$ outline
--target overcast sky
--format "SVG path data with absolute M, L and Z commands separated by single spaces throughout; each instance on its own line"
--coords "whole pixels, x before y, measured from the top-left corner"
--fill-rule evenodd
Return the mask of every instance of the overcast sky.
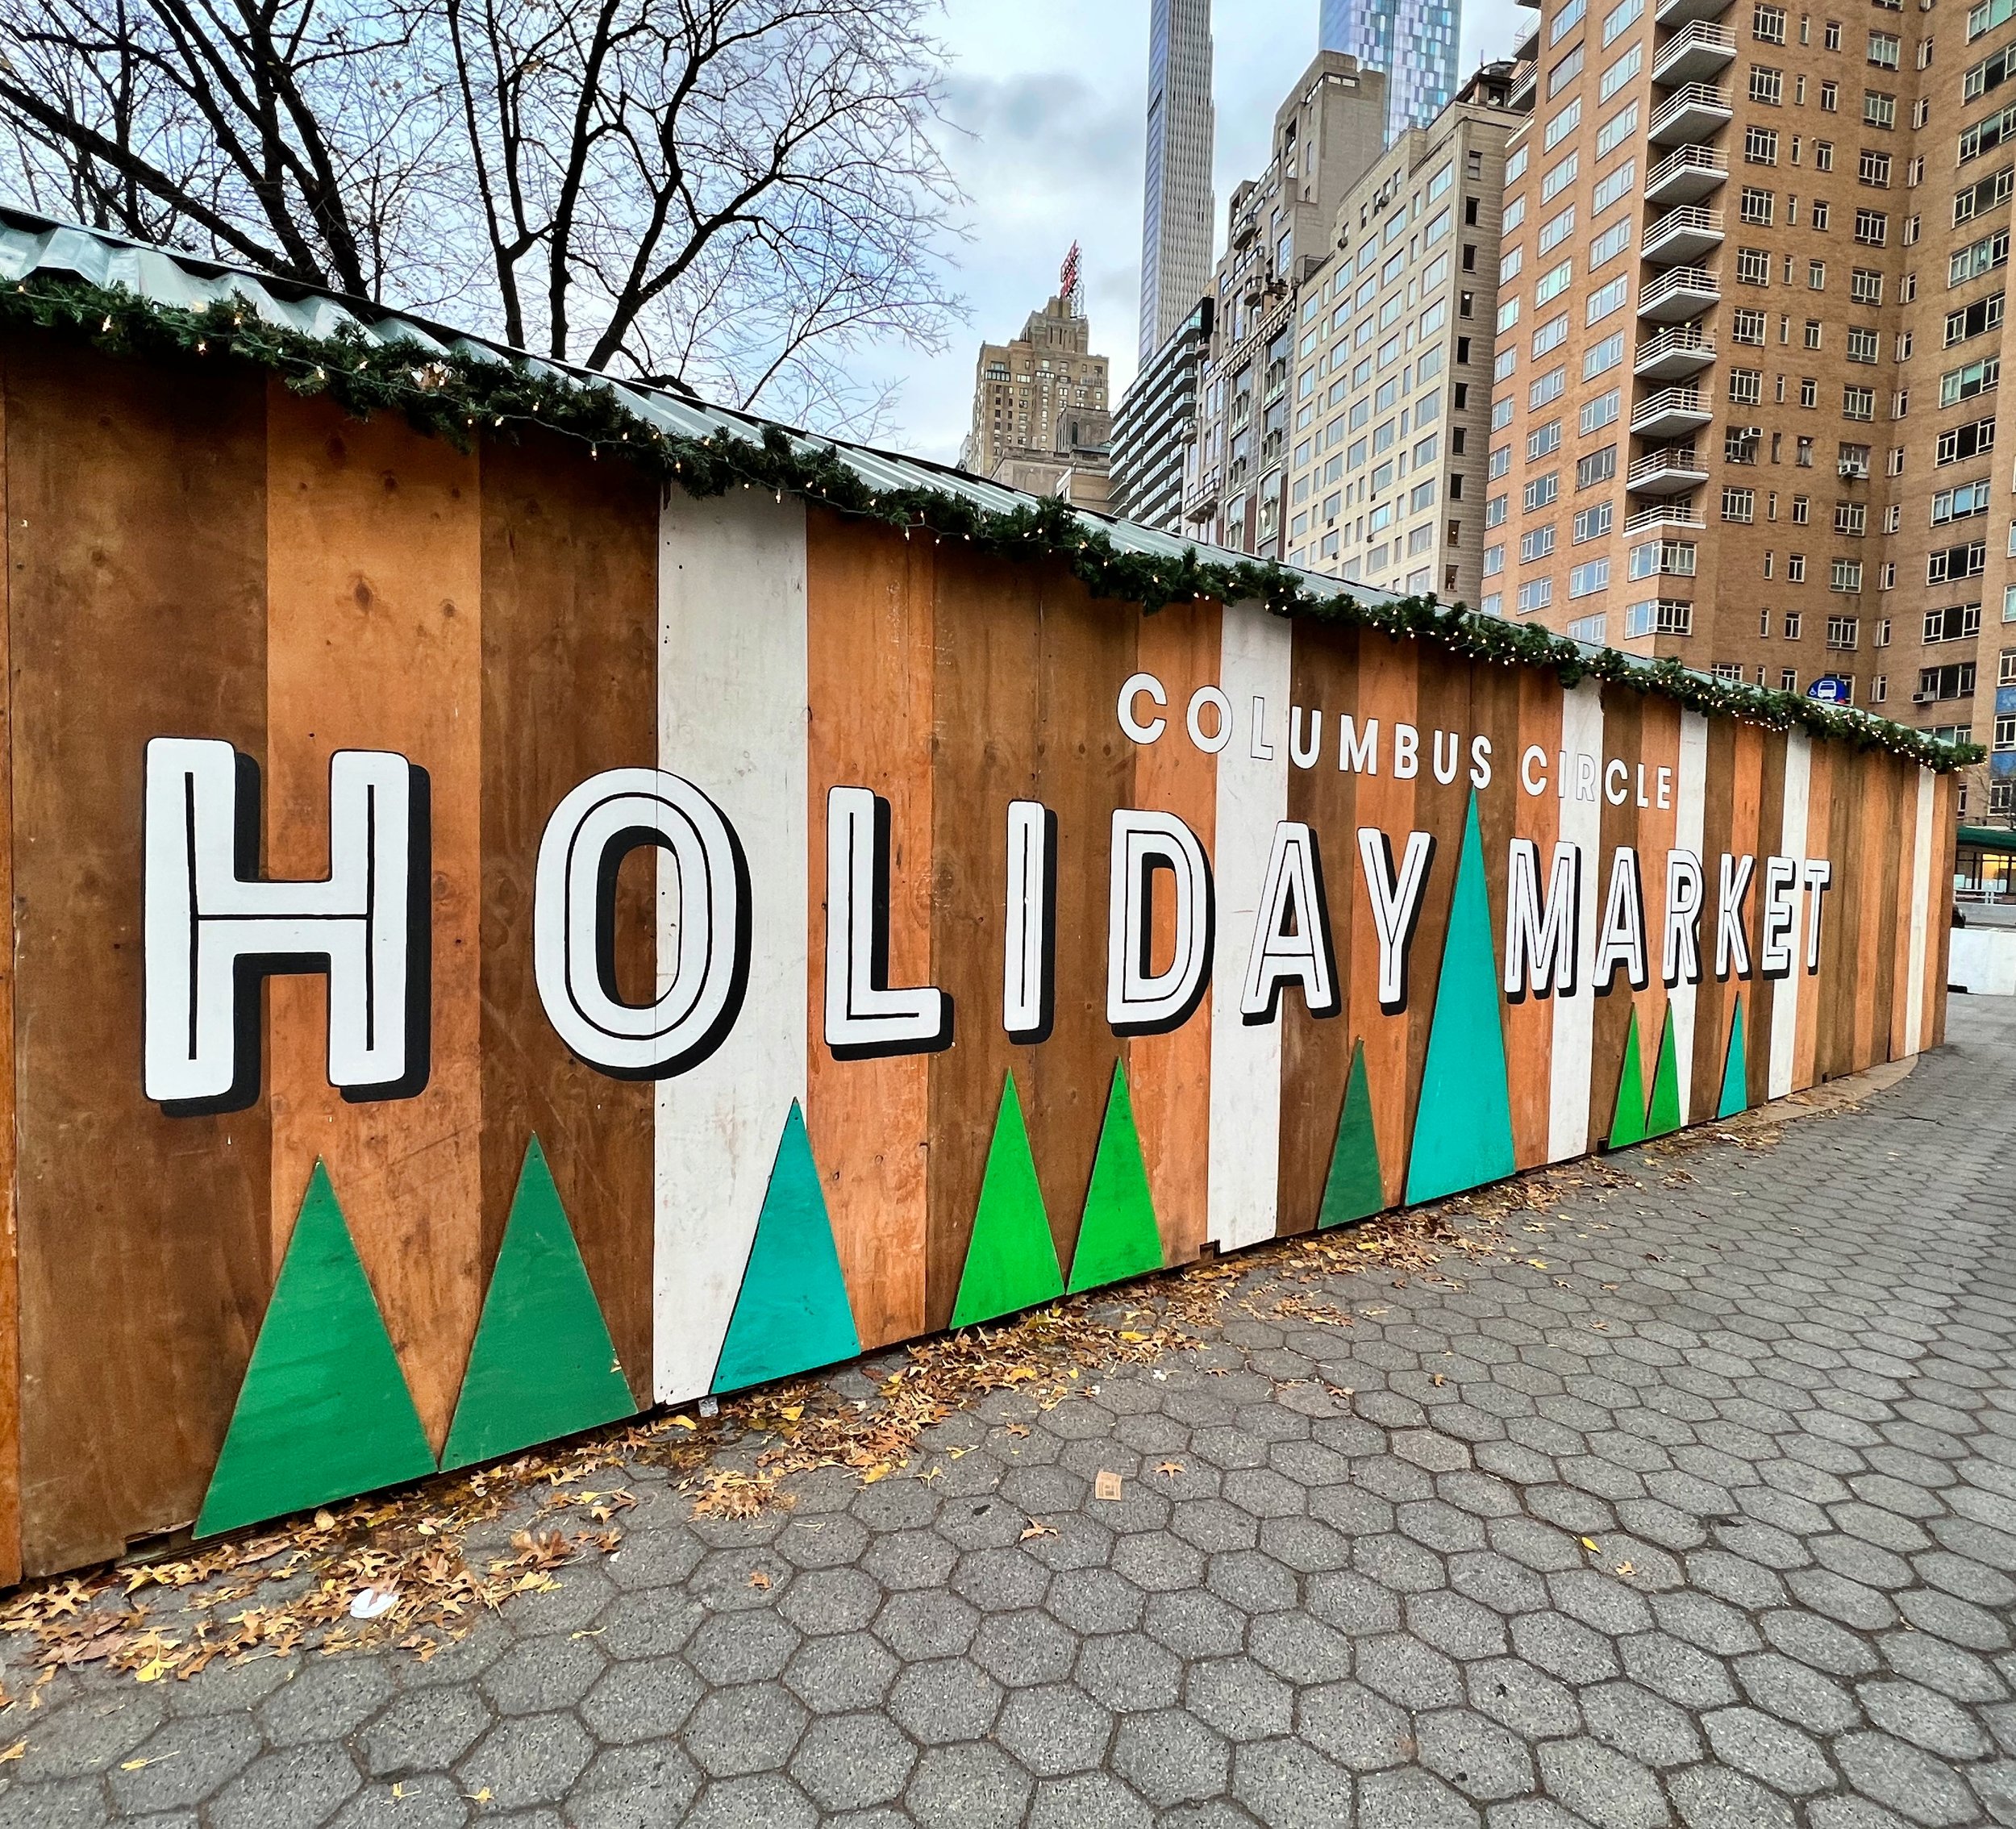
M 1110 357 L 1115 400 L 1135 370 L 1145 125 L 1148 0 L 947 0 L 943 35 L 955 55 L 949 85 L 952 163 L 971 201 L 972 239 L 963 249 L 956 282 L 973 315 L 942 356 L 889 352 L 872 365 L 904 382 L 889 444 L 952 461 L 969 420 L 974 360 L 981 340 L 1006 340 L 1056 288 L 1058 266 L 1073 239 L 1083 245 L 1085 300 L 1094 350 Z M 1226 204 L 1235 185 L 1264 164 L 1272 114 L 1317 49 L 1318 0 L 1214 0 L 1216 235 L 1222 244 Z M 1512 0 L 1468 0 L 1464 9 L 1463 69 L 1508 52 L 1526 12 Z

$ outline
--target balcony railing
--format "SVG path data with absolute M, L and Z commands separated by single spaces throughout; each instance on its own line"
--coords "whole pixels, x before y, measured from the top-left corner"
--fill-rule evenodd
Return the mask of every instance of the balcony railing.
M 1738 51 L 1735 35 L 1725 27 L 1698 19 L 1691 21 L 1667 38 L 1655 53 L 1652 67 L 1653 81 L 1668 85 L 1708 78 L 1721 73 L 1733 61 Z
M 1690 81 L 1677 89 L 1652 115 L 1647 137 L 1654 144 L 1702 143 L 1728 123 L 1733 115 L 1733 101 L 1731 92 L 1715 85 Z
M 1638 492 L 1656 494 L 1680 494 L 1698 486 L 1707 480 L 1706 465 L 1693 445 L 1664 448 L 1643 455 L 1632 462 L 1627 473 L 1627 487 Z
M 1669 210 L 1648 224 L 1644 231 L 1641 253 L 1646 260 L 1693 264 L 1721 244 L 1724 238 L 1722 211 L 1698 205 L 1682 205 Z
M 1696 324 L 1688 323 L 1667 327 L 1639 344 L 1634 359 L 1634 372 L 1643 379 L 1672 381 L 1694 374 L 1712 365 L 1718 356 L 1714 340 Z
M 1664 438 L 1697 429 L 1708 423 L 1712 417 L 1708 390 L 1685 385 L 1668 387 L 1634 405 L 1630 423 L 1631 433 L 1639 436 Z
M 1647 175 L 1644 194 L 1647 203 L 1676 203 L 1695 202 L 1711 194 L 1727 180 L 1727 160 L 1722 153 L 1696 145 L 1682 145 L 1654 165 Z
M 1639 317 L 1664 323 L 1679 323 L 1697 318 L 1719 302 L 1719 287 L 1714 275 L 1700 268 L 1685 267 L 1669 269 L 1642 288 L 1636 310 Z
M 1678 532 L 1697 532 L 1705 531 L 1706 523 L 1689 503 L 1664 502 L 1634 512 L 1625 519 L 1624 531 L 1627 535 L 1650 533 Z

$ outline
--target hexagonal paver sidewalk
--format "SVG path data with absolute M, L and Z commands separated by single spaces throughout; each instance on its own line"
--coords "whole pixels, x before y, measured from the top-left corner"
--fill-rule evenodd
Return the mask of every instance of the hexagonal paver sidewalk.
M 1417 1277 L 1339 1277 L 1328 1292 L 1348 1323 L 1277 1310 L 1282 1256 L 1256 1259 L 1240 1304 L 1202 1348 L 1102 1375 L 1085 1400 L 1046 1411 L 1006 1393 L 933 1430 L 914 1473 L 864 1488 L 837 1469 L 798 1479 L 791 1511 L 742 1523 L 694 1519 L 660 1471 L 635 1470 L 641 1502 L 616 1553 L 516 1602 L 438 1656 L 277 1657 L 156 1685 L 65 1673 L 15 1723 L 28 1744 L 0 1781 L 0 1829 L 123 1823 L 248 1829 L 513 1824 L 527 1829 L 907 1823 L 983 1829 L 1311 1825 L 1311 1829 L 1865 1829 L 2016 1823 L 2016 1006 L 1956 998 L 1949 1045 L 1887 1092 L 1826 1114 L 1566 1173 L 1566 1198 L 1532 1227 L 1531 1256 Z M 1093 1496 L 1100 1470 L 1122 1476 L 1118 1501 Z

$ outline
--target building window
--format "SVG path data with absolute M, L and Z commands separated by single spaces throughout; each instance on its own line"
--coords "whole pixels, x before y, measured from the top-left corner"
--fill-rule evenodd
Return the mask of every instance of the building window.
M 1880 247 L 1887 244 L 1888 214 L 1881 211 L 1860 208 L 1856 211 L 1854 239 L 1860 245 Z
M 1826 626 L 1826 645 L 1829 649 L 1839 652 L 1854 652 L 1859 645 L 1859 619 L 1853 616 L 1829 616 Z
M 1786 11 L 1783 7 L 1759 4 L 1753 8 L 1753 35 L 1758 41 L 1780 45 L 1785 44 Z
M 1527 614 L 1547 607 L 1552 602 L 1552 578 L 1543 577 L 1528 581 L 1519 586 L 1516 604 L 1520 613 Z
M 1867 61 L 1876 67 L 1893 69 L 1900 67 L 1901 40 L 1897 34 L 1873 30 L 1868 32 Z
M 1874 365 L 1879 359 L 1879 334 L 1872 329 L 1852 327 L 1847 331 L 1847 356 L 1851 362 Z
M 1857 594 L 1863 590 L 1863 562 L 1859 560 L 1836 558 L 1831 560 L 1830 576 L 1830 589 L 1833 591 Z
M 1843 386 L 1843 417 L 1851 420 L 1869 421 L 1874 419 L 1874 390 L 1871 387 Z
M 1752 65 L 1749 73 L 1749 97 L 1753 102 L 1774 106 L 1781 105 L 1783 94 L 1783 77 L 1781 70 Z
M 1769 284 L 1770 258 L 1768 252 L 1762 249 L 1743 248 L 1738 251 L 1737 263 L 1737 278 L 1740 283 L 1762 286 Z
M 1754 521 L 1756 495 L 1754 489 L 1745 487 L 1725 486 L 1722 492 L 1722 518 L 1726 522 L 1748 524 Z
M 1744 157 L 1747 162 L 1763 165 L 1776 165 L 1779 157 L 1779 139 L 1778 130 L 1752 126 L 1745 129 Z
M 1577 468 L 1577 488 L 1578 492 L 1614 477 L 1617 468 L 1617 447 L 1613 444 L 1579 459 Z
M 1858 165 L 1858 181 L 1863 184 L 1880 188 L 1889 188 L 1891 177 L 1891 157 L 1889 154 L 1865 149 L 1860 153 Z
M 1768 314 L 1759 309 L 1738 309 L 1733 313 L 1731 332 L 1733 342 L 1747 345 L 1762 346 L 1766 343 L 1768 327 Z
M 1914 700 L 1918 702 L 1936 702 L 1972 696 L 1975 688 L 1976 665 L 1971 661 L 1920 669 L 1918 687 Z

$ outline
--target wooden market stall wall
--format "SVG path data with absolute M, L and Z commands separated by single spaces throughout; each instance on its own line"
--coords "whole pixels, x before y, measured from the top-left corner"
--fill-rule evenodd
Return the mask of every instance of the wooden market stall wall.
M 223 1526 L 509 1447 L 510 1364 L 544 1327 L 571 1410 L 534 1416 L 543 1433 L 761 1379 L 1085 1285 L 1352 1217 L 1752 1103 L 1931 1044 L 1942 1034 L 1951 781 L 1894 756 L 1697 713 L 1624 688 L 1461 660 L 1433 644 L 1198 602 L 1153 614 L 1091 598 L 1060 563 L 997 560 L 751 490 L 697 502 L 544 431 L 457 448 L 386 417 L 361 423 L 242 366 L 105 356 L 52 333 L 11 333 L 2 345 L 6 588 L 4 835 L 15 944 L 0 985 L 0 1575 L 73 1568 L 198 1520 Z M 156 735 L 224 738 L 259 765 L 266 874 L 310 879 L 328 870 L 331 754 L 397 750 L 427 770 L 431 811 L 431 1072 L 416 1097 L 352 1102 L 327 1084 L 324 979 L 275 976 L 265 988 L 257 1098 L 235 1111 L 170 1115 L 142 1089 L 144 746 Z M 693 1073 L 656 1081 L 611 1077 L 573 1058 L 541 1010 L 531 946 L 536 854 L 554 807 L 598 770 L 673 769 L 711 795 L 741 837 L 752 893 L 747 996 L 727 1041 Z M 1513 838 L 1581 843 L 1584 984 L 1614 848 L 1700 854 L 1722 853 L 1826 856 L 1835 866 L 1817 972 L 1688 982 L 1506 1002 L 1497 983 Z M 1116 1035 L 1106 1012 L 1109 832 L 1122 808 L 1177 814 L 1210 856 L 1217 908 L 1210 992 L 1169 1033 Z M 941 987 L 956 1011 L 952 1045 L 939 1052 L 839 1059 L 823 1040 L 828 790 L 852 785 L 889 806 L 888 983 Z M 1318 1016 L 1291 992 L 1272 1023 L 1241 1020 L 1238 992 L 1277 825 L 1303 821 L 1320 842 L 1341 1009 Z M 1001 1023 L 1007 805 L 1039 801 L 1056 817 L 1054 1016 L 1045 1039 L 1013 1040 Z M 1379 945 L 1356 832 L 1435 835 L 1404 1009 L 1381 1009 Z M 679 910 L 639 852 L 618 879 L 618 988 L 646 1002 Z M 1633 784 L 1670 774 L 1670 798 L 1521 792 L 1527 752 L 1619 761 Z M 1338 766 L 1344 719 L 1418 728 L 1418 773 Z M 1161 682 L 1168 728 L 1141 743 L 1115 717 L 1121 683 L 1141 673 Z M 1215 685 L 1233 710 L 1234 740 L 1214 753 L 1183 731 L 1193 694 Z M 1317 757 L 1285 719 L 1289 705 L 1322 712 Z M 1462 766 L 1439 772 L 1435 732 L 1461 733 Z M 1489 740 L 1493 785 L 1473 787 L 1472 739 Z M 364 1386 L 384 1430 L 352 1427 Z M 1252 738 L 1256 698 L 1281 727 Z

